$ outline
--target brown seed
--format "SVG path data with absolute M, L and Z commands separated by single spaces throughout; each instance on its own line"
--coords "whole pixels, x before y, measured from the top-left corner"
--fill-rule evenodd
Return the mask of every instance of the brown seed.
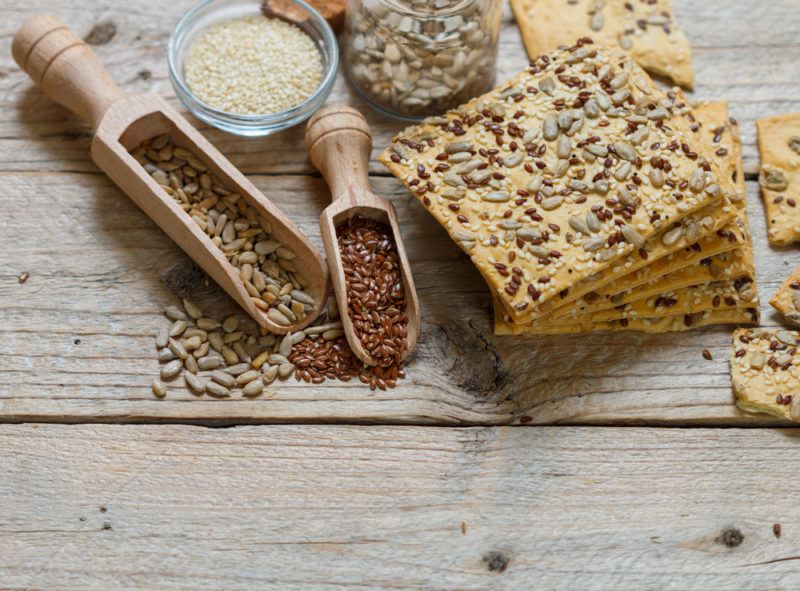
M 18 282 L 19 284 L 23 284 L 28 280 L 29 276 L 29 272 L 25 271 L 19 274 L 18 278 Z
M 708 360 L 712 360 L 713 358 L 712 354 L 709 350 L 705 349 L 702 352 L 704 359 Z
M 167 393 L 167 387 L 162 382 L 158 380 L 154 380 L 152 384 L 152 391 L 155 396 L 159 398 L 164 398 Z

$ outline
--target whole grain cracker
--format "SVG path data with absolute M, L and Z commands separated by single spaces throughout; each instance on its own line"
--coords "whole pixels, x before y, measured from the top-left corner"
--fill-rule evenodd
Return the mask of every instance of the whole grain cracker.
M 737 406 L 747 412 L 767 413 L 771 415 L 800 422 L 800 357 L 796 351 L 800 333 L 781 329 L 739 329 L 733 333 L 733 345 L 731 359 L 731 378 Z
M 797 267 L 791 274 L 781 285 L 776 291 L 769 303 L 775 309 L 781 314 L 788 323 L 794 326 L 800 326 L 800 267 Z
M 775 246 L 784 246 L 800 241 L 800 209 L 797 204 L 800 199 L 800 112 L 756 119 L 761 166 L 759 180 L 767 217 L 769 244 Z
M 693 138 L 684 120 L 672 116 L 669 102 L 628 56 L 583 41 L 535 60 L 530 68 L 493 91 L 440 118 L 431 118 L 401 134 L 379 158 L 416 196 L 470 256 L 514 320 L 537 318 L 546 310 L 561 291 L 610 266 L 683 217 L 723 198 L 703 147 Z M 608 216 L 594 233 L 587 217 L 593 205 Z M 617 205 L 605 205 L 606 199 L 614 199 Z M 617 220 L 627 228 L 625 237 Z
M 572 43 L 579 37 L 590 36 L 600 43 L 619 47 L 628 52 L 644 69 L 653 74 L 670 78 L 678 85 L 691 88 L 693 83 L 693 74 L 690 45 L 685 35 L 676 23 L 670 0 L 631 1 L 623 0 L 511 0 L 511 4 L 522 34 L 528 55 L 532 58 L 556 47 Z

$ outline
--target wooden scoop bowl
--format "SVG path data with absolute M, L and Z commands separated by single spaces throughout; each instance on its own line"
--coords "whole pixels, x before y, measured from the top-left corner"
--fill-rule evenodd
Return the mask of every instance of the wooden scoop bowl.
M 399 229 L 396 212 L 392 203 L 373 194 L 369 187 L 368 164 L 372 146 L 372 140 L 368 124 L 362 114 L 346 105 L 334 104 L 320 110 L 308 121 L 305 138 L 311 161 L 322 174 L 330 188 L 333 203 L 322 212 L 320 219 L 321 232 L 332 283 L 341 315 L 345 335 L 355 355 L 363 362 L 373 366 L 378 365 L 361 344 L 348 313 L 348 301 L 344 271 L 337 240 L 336 226 L 356 215 L 383 223 L 391 229 L 399 258 L 406 305 L 405 313 L 408 317 L 406 357 L 413 349 L 418 339 L 420 319 L 417 295 Z
M 12 45 L 13 58 L 46 94 L 87 121 L 95 130 L 90 152 L 95 163 L 168 235 L 193 259 L 244 309 L 262 326 L 275 333 L 282 334 L 304 328 L 317 317 L 327 298 L 327 267 L 319 254 L 296 226 L 284 215 L 186 120 L 157 95 L 127 95 L 114 83 L 94 52 L 56 17 L 43 13 L 26 21 L 14 37 Z M 306 290 L 314 299 L 315 307 L 303 321 L 287 326 L 276 324 L 254 305 L 240 278 L 237 270 L 192 219 L 156 182 L 128 152 L 143 141 L 168 132 L 174 143 L 192 152 L 229 191 L 238 193 L 262 216 L 272 223 L 274 237 L 295 252 L 298 266 L 308 283 Z

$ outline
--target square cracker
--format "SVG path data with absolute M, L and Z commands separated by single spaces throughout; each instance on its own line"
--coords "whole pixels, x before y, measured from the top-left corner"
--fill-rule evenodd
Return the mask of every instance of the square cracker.
M 738 407 L 748 412 L 766 413 L 779 417 L 800 422 L 800 355 L 798 355 L 798 344 L 800 336 L 797 332 L 778 329 L 756 329 L 739 329 L 733 333 L 733 348 L 731 358 L 731 379 Z
M 684 115 L 691 123 L 690 128 L 707 144 L 725 177 L 723 186 L 732 185 L 733 189 L 726 192 L 737 211 L 737 219 L 729 228 L 738 239 L 736 244 L 730 243 L 728 249 L 715 247 L 712 238 L 697 242 L 697 246 L 702 247 L 703 257 L 687 249 L 608 284 L 603 288 L 594 290 L 576 302 L 574 307 L 579 307 L 584 312 L 608 308 L 662 292 L 718 280 L 733 280 L 750 279 L 753 287 L 752 293 L 757 295 L 751 235 L 748 227 L 740 137 L 737 122 L 729 117 L 727 100 L 696 104 L 693 112 L 685 110 Z M 685 96 L 676 88 L 673 95 L 677 105 L 686 104 Z M 551 317 L 564 316 L 568 309 L 555 310 Z M 745 287 L 744 282 L 740 281 L 736 285 Z M 708 256 L 720 254 L 712 259 Z M 757 306 L 757 299 L 751 304 Z
M 682 218 L 724 199 L 706 150 L 694 136 L 684 118 L 672 115 L 672 105 L 629 56 L 584 42 L 536 59 L 530 67 L 494 90 L 441 117 L 430 118 L 398 135 L 379 159 L 401 180 L 469 255 L 514 321 L 532 320 L 542 315 L 559 293 L 615 263 Z
M 679 86 L 691 88 L 693 83 L 693 74 L 690 45 L 683 31 L 678 27 L 674 17 L 670 0 L 657 0 L 653 2 L 618 0 L 510 0 L 529 57 L 533 58 L 556 47 L 573 43 L 576 39 L 589 36 L 597 42 L 625 49 L 647 72 L 672 79 Z
M 756 120 L 761 166 L 759 179 L 767 217 L 769 243 L 774 246 L 784 246 L 800 241 L 800 113 L 791 113 Z

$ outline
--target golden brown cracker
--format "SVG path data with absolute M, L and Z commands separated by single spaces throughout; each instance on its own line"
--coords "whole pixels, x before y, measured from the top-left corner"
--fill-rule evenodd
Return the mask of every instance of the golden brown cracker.
M 693 74 L 690 45 L 685 35 L 676 23 L 670 0 L 641 1 L 613 0 L 510 0 L 529 56 L 533 58 L 556 47 L 573 43 L 580 37 L 590 37 L 599 43 L 619 47 L 628 52 L 644 69 L 653 74 L 670 78 L 678 85 L 691 89 L 693 82 Z

